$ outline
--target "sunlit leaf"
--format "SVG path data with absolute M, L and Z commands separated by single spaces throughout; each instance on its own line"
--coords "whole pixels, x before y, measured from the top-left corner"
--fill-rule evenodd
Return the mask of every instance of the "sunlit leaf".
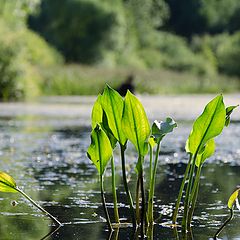
M 101 104 L 103 109 L 106 114 L 108 122 L 108 125 L 112 132 L 115 138 L 123 145 L 126 143 L 127 139 L 124 134 L 122 130 L 122 125 L 121 123 L 124 105 L 124 102 L 122 98 L 117 91 L 116 91 L 109 86 L 107 84 L 102 95 L 101 100 Z
M 8 174 L 4 172 L 0 172 L 0 192 L 17 192 L 16 187 L 17 187 L 16 184 L 15 180 L 9 175 Z
M 226 117 L 225 126 L 227 127 L 229 125 L 230 121 L 230 116 L 235 108 L 236 108 L 240 105 L 236 105 L 234 106 L 230 106 L 226 108 Z
M 198 167 L 203 164 L 205 160 L 213 155 L 215 151 L 215 142 L 213 138 L 209 140 L 204 147 L 202 153 L 200 154 L 198 154 L 196 161 L 196 166 Z
M 122 122 L 122 126 L 125 136 L 133 143 L 137 150 L 140 156 L 144 156 L 147 154 L 148 148 L 147 141 L 150 134 L 150 126 L 144 109 L 140 101 L 129 91 L 128 91 L 125 98 L 124 104 L 124 108 Z
M 201 151 L 201 150 L 210 139 L 215 137 L 221 133 L 225 124 L 226 110 L 223 102 L 223 98 L 221 94 L 209 102 L 206 106 L 203 112 L 196 120 L 193 125 L 193 128 L 188 139 L 186 148 L 190 153 L 195 154 L 197 153 L 195 152 Z
M 150 136 L 148 140 L 148 142 L 152 148 L 157 144 L 154 137 L 152 136 Z
M 91 144 L 88 149 L 87 154 L 90 160 L 93 162 L 97 169 L 100 175 L 103 175 L 105 169 L 112 155 L 112 149 L 111 144 L 105 132 L 104 132 L 99 124 L 97 124 L 97 125 L 93 130 L 91 134 Z
M 236 200 L 237 199 L 239 195 L 240 189 L 237 189 L 237 190 L 233 192 L 228 201 L 228 208 L 231 209 L 233 208 L 233 205 Z
M 92 121 L 92 128 L 94 129 L 98 123 L 102 123 L 103 115 L 103 110 L 101 104 L 101 95 L 98 95 L 98 97 L 93 106 L 92 111 L 91 117 Z
M 151 135 L 155 137 L 154 138 L 160 141 L 161 141 L 164 136 L 169 133 L 172 132 L 175 127 L 177 127 L 177 123 L 171 118 L 169 116 L 164 123 L 163 121 L 159 122 L 156 119 L 154 122 L 152 126 L 152 128 Z

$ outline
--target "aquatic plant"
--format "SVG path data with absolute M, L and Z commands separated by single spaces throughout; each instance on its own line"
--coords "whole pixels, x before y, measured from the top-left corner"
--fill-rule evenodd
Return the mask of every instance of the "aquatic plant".
M 27 199 L 37 208 L 45 214 L 54 221 L 57 225 L 62 226 L 62 224 L 53 216 L 47 211 L 39 205 L 31 198 L 18 187 L 15 181 L 11 176 L 4 172 L 0 172 L 0 192 L 8 192 L 19 193 Z
M 216 240 L 219 235 L 221 232 L 232 219 L 233 219 L 234 215 L 234 205 L 236 205 L 236 206 L 240 211 L 240 207 L 239 203 L 238 198 L 240 192 L 240 188 L 239 188 L 233 192 L 229 198 L 228 203 L 227 205 L 229 210 L 230 210 L 230 215 L 229 217 L 224 223 L 218 230 L 215 234 L 214 236 L 214 240 Z
M 184 187 L 186 187 L 185 191 L 186 191 L 184 199 L 184 211 L 182 221 L 182 231 L 186 232 L 188 228 L 189 230 L 192 219 L 198 194 L 201 170 L 202 166 L 206 159 L 213 155 L 215 148 L 214 138 L 219 135 L 222 131 L 224 127 L 228 125 L 230 120 L 230 115 L 236 106 L 231 106 L 226 109 L 223 100 L 223 96 L 219 95 L 209 102 L 206 106 L 203 112 L 194 122 L 192 130 L 186 143 L 186 151 L 189 155 L 189 160 L 182 183 L 180 189 L 173 216 L 173 224 L 176 224 L 177 217 L 181 199 L 182 199 Z

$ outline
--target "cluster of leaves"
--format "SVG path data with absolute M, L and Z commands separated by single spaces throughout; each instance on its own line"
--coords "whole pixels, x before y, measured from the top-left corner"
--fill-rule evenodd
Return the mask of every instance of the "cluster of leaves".
M 140 101 L 132 93 L 128 91 L 124 99 L 113 89 L 107 85 L 104 90 L 103 94 L 99 95 L 93 107 L 92 114 L 92 123 L 91 144 L 88 149 L 88 156 L 94 164 L 99 172 L 100 178 L 103 205 L 105 210 L 106 218 L 111 229 L 111 224 L 105 204 L 103 188 L 103 175 L 108 163 L 113 157 L 113 151 L 118 141 L 121 150 L 122 170 L 123 181 L 126 193 L 131 210 L 132 223 L 134 227 L 141 223 L 142 230 L 144 229 L 145 219 L 149 219 L 149 223 L 153 224 L 153 200 L 155 180 L 160 146 L 161 141 L 166 134 L 172 132 L 177 125 L 171 118 L 167 118 L 165 122 L 158 123 L 156 120 L 153 124 L 151 129 L 144 109 Z M 134 207 L 133 201 L 129 190 L 126 176 L 125 161 L 124 153 L 127 147 L 127 141 L 129 141 L 133 144 L 138 154 L 138 160 L 135 168 L 137 172 L 138 176 L 136 187 L 136 210 Z M 151 160 L 153 152 L 152 150 L 156 144 L 157 148 L 153 169 L 152 166 L 153 162 L 150 160 L 151 176 L 151 189 L 149 193 L 149 197 L 148 210 L 145 206 L 146 202 L 144 184 L 144 158 L 148 152 L 149 144 L 151 149 Z M 118 214 L 115 214 L 115 221 L 119 222 Z M 113 195 L 116 195 L 116 189 L 113 185 Z M 114 164 L 112 164 L 112 174 L 114 174 Z M 117 209 L 115 209 L 115 213 L 118 213 Z M 117 207 L 116 202 L 113 206 Z M 141 210 L 140 207 L 140 199 L 141 201 Z M 115 201 L 117 201 L 116 196 Z

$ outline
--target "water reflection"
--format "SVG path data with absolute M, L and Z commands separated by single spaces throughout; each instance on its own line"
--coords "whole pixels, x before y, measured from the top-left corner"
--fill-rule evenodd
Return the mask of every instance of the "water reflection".
M 23 187 L 25 192 L 65 224 L 50 236 L 45 236 L 50 232 L 55 230 L 51 221 L 39 213 L 37 209 L 33 208 L 18 195 L 8 194 L 1 194 L 0 199 L 0 239 L 41 239 L 66 240 L 89 239 L 93 240 L 110 239 L 114 240 L 141 239 L 131 228 L 123 228 L 116 230 L 111 234 L 107 231 L 100 199 L 98 176 L 93 166 L 89 162 L 85 155 L 86 150 L 89 143 L 89 129 L 84 127 L 64 127 L 52 124 L 55 120 L 48 125 L 48 120 L 29 116 L 25 119 L 21 118 L 9 119 L 0 119 L 0 169 L 7 171 L 13 175 L 19 185 Z M 186 165 L 186 157 L 183 151 L 184 142 L 187 137 L 190 126 L 184 123 L 174 135 L 166 139 L 162 148 L 162 153 L 156 181 L 155 217 L 156 223 L 153 228 L 148 231 L 148 239 L 179 240 L 199 240 L 210 239 L 224 220 L 228 213 L 226 205 L 229 196 L 240 181 L 240 149 L 239 127 L 235 125 L 225 130 L 225 138 L 217 138 L 218 146 L 224 146 L 223 150 L 219 149 L 215 158 L 209 161 L 203 168 L 200 192 L 193 225 L 192 232 L 184 236 L 178 231 L 162 225 L 163 222 L 169 222 Z M 130 219 L 120 175 L 121 169 L 117 167 L 118 196 L 120 217 L 124 219 Z M 240 231 L 238 225 L 240 219 L 239 212 L 236 211 L 235 218 L 231 224 L 222 232 L 222 239 L 240 239 Z M 135 193 L 135 175 L 134 168 L 136 157 L 135 152 L 129 151 L 127 158 L 131 191 Z M 110 171 L 107 171 L 105 180 L 106 196 L 110 213 L 113 220 L 113 213 Z M 15 208 L 9 203 L 14 199 L 19 203 Z M 148 172 L 147 159 L 146 161 L 146 172 Z M 149 178 L 146 174 L 146 186 Z M 115 161 L 119 161 L 118 156 Z

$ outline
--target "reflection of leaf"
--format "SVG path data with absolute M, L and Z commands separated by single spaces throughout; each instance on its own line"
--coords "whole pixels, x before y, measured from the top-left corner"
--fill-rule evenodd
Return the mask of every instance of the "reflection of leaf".
M 17 192 L 16 187 L 17 187 L 16 184 L 15 180 L 9 175 L 8 174 L 4 172 L 0 172 L 0 191 L 3 192 Z
M 203 112 L 196 120 L 193 125 L 193 128 L 188 139 L 186 148 L 190 153 L 195 154 L 202 149 L 205 145 L 210 139 L 215 137 L 221 133 L 223 128 L 225 124 L 226 110 L 223 102 L 223 98 L 221 94 L 209 102 L 206 106 Z
M 159 122 L 155 120 L 152 126 L 152 135 L 156 140 L 160 140 L 161 141 L 164 136 L 168 133 L 172 132 L 175 127 L 177 127 L 177 124 L 172 118 L 168 117 L 165 122 L 161 121 L 162 122 Z
M 234 202 L 237 200 L 240 190 L 240 188 L 238 189 L 237 190 L 233 192 L 228 201 L 228 208 L 230 209 L 234 208 L 233 207 Z
M 93 130 L 91 134 L 91 144 L 88 149 L 87 154 L 90 160 L 93 162 L 97 169 L 100 175 L 103 175 L 105 169 L 112 155 L 112 149 L 111 144 L 105 132 L 104 132 L 99 124 L 97 124 L 97 125 Z
M 229 125 L 230 121 L 230 116 L 235 108 L 236 108 L 240 105 L 236 105 L 234 106 L 230 106 L 226 108 L 226 117 L 225 126 L 227 127 Z
M 144 109 L 140 101 L 129 91 L 128 91 L 125 98 L 124 104 L 124 108 L 122 122 L 122 127 L 125 135 L 133 144 L 136 148 L 140 156 L 145 156 L 147 153 L 148 149 L 147 140 L 150 134 L 150 128 L 148 120 Z
M 209 140 L 206 144 L 202 150 L 203 150 L 201 154 L 198 154 L 196 161 L 196 166 L 198 167 L 203 164 L 205 160 L 213 155 L 215 151 L 215 142 L 213 138 Z

